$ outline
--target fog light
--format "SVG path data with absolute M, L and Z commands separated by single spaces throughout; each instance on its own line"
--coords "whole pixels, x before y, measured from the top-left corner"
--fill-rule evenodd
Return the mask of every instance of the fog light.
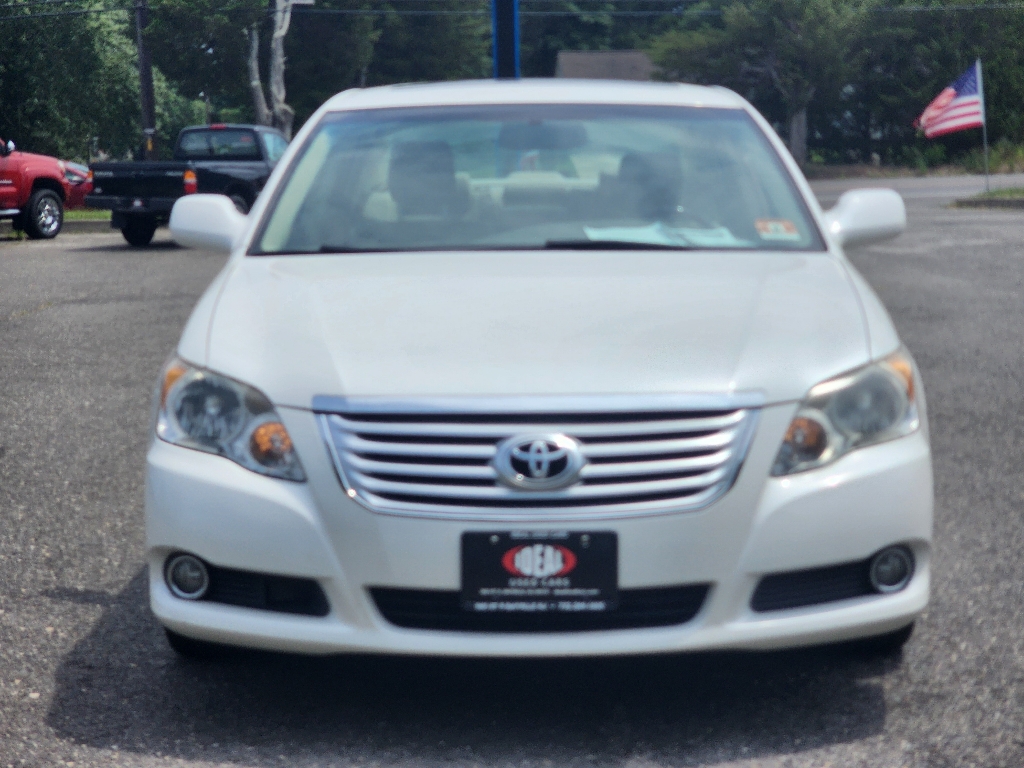
M 197 600 L 203 597 L 209 588 L 209 576 L 205 564 L 198 558 L 192 555 L 180 554 L 169 559 L 165 569 L 166 581 L 172 593 L 177 597 L 190 600 Z
M 871 559 L 869 570 L 869 576 L 872 587 L 879 593 L 891 593 L 903 589 L 909 582 L 913 574 L 914 566 L 913 554 L 904 546 L 893 546 L 882 550 Z

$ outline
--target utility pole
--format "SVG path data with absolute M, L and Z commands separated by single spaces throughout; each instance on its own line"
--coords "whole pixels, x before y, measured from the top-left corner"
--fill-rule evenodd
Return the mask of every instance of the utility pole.
M 492 20 L 494 75 L 495 79 L 518 79 L 520 75 L 520 42 L 518 0 L 492 0 Z
M 205 115 L 205 122 L 207 125 L 211 124 L 211 115 L 212 111 L 211 102 L 209 96 L 203 91 L 199 92 L 199 98 L 204 99 Z
M 141 119 L 143 131 L 143 159 L 150 160 L 156 159 L 155 136 L 155 103 L 151 60 L 144 40 L 143 31 L 148 23 L 148 11 L 147 0 L 136 0 L 134 4 L 140 88 Z

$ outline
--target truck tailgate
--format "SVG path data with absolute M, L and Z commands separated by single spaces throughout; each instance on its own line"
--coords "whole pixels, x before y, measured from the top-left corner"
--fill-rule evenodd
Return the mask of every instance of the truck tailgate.
M 183 162 L 125 162 L 123 163 L 96 163 L 91 166 L 93 173 L 94 195 L 129 197 L 145 199 L 150 198 L 175 198 L 183 194 L 183 175 L 190 165 Z

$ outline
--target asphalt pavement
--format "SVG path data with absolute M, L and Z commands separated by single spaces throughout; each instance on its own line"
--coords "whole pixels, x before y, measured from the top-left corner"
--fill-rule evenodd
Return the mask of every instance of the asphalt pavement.
M 215 665 L 176 659 L 148 611 L 143 563 L 143 467 L 153 382 L 198 295 L 224 262 L 222 257 L 175 247 L 163 232 L 150 250 L 130 250 L 116 234 L 61 235 L 55 242 L 0 242 L 0 766 L 465 766 L 553 768 L 564 766 L 897 767 L 1024 766 L 1024 594 L 1022 357 L 1024 320 L 1024 211 L 948 210 L 942 204 L 962 195 L 971 177 L 816 183 L 823 200 L 833 200 L 847 186 L 896 186 L 907 195 L 910 231 L 890 243 L 850 253 L 852 259 L 880 294 L 923 372 L 931 414 L 937 498 L 932 603 L 901 658 L 880 662 L 837 649 L 755 654 L 724 653 L 598 660 L 511 661 L 352 657 L 317 659 L 251 653 Z
M 957 199 L 971 197 L 986 191 L 986 179 L 984 175 L 967 174 L 963 175 L 911 177 L 902 177 L 886 179 L 871 178 L 824 180 L 812 182 L 812 186 L 823 206 L 831 206 L 843 191 L 858 188 L 886 187 L 894 189 L 902 195 L 909 206 L 923 204 L 927 207 L 948 205 Z M 992 190 L 1024 187 L 1024 173 L 1010 174 L 994 174 L 989 177 L 988 188 Z

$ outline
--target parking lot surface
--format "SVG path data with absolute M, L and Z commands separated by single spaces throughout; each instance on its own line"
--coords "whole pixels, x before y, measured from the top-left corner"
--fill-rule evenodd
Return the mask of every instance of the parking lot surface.
M 175 247 L 163 232 L 150 250 L 131 250 L 117 234 L 61 235 L 55 242 L 0 242 L 0 766 L 251 766 L 691 766 L 1007 766 L 1024 766 L 1024 485 L 1021 468 L 1024 457 L 1024 212 L 950 210 L 942 205 L 982 184 L 976 178 L 897 180 L 910 212 L 910 230 L 895 241 L 850 255 L 881 296 L 923 372 L 931 414 L 936 486 L 936 528 L 932 603 L 900 660 L 873 661 L 840 649 L 757 654 L 710 654 L 583 661 L 511 661 L 352 657 L 324 659 L 248 654 L 217 665 L 177 660 L 148 612 L 143 561 L 143 468 L 153 382 L 197 297 L 223 263 L 223 257 Z M 815 185 L 829 203 L 847 186 L 885 186 L 874 181 Z

